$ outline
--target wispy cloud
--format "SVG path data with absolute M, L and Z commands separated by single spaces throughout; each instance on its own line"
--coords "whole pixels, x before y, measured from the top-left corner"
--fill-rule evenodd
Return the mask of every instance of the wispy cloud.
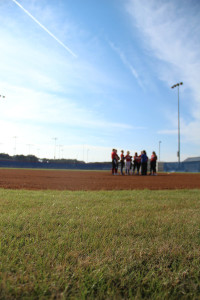
M 101 129 L 111 130 L 116 129 L 114 130 L 134 129 L 131 125 L 120 123 L 106 121 L 106 120 L 99 117 L 97 113 L 93 109 L 88 110 L 79 104 L 77 104 L 69 98 L 57 95 L 53 95 L 49 93 L 41 92 L 36 91 L 31 89 L 1 83 L 3 87 L 7 92 L 7 102 L 3 104 L 5 119 L 9 119 L 15 122 L 22 122 L 26 121 L 38 123 L 43 124 L 61 124 L 70 126 Z M 4 117 L 1 118 L 4 120 Z
M 181 100 L 185 102 L 185 106 L 188 106 L 188 111 L 193 119 L 191 123 L 185 121 L 184 126 L 190 128 L 194 127 L 198 128 L 196 136 L 193 136 L 193 142 L 198 143 L 200 136 L 200 91 L 199 87 L 200 69 L 200 59 L 199 55 L 200 43 L 200 25 L 199 21 L 200 17 L 200 5 L 198 1 L 194 2 L 188 1 L 164 1 L 146 0 L 142 1 L 132 0 L 128 0 L 127 10 L 131 17 L 134 25 L 139 30 L 144 47 L 149 55 L 157 59 L 157 63 L 155 66 L 155 70 L 159 79 L 164 81 L 169 88 L 174 83 L 182 81 L 184 82 L 182 89 Z M 186 129 L 182 132 L 186 140 L 189 140 L 191 133 Z M 172 133 L 172 131 L 165 130 L 165 133 Z
M 32 20 L 36 23 L 48 34 L 55 40 L 64 48 L 73 56 L 76 57 L 78 56 L 68 47 L 61 41 L 51 32 L 43 25 L 28 11 L 17 1 L 16 0 L 12 0 L 15 4 L 23 10 Z
M 107 145 L 117 138 L 117 134 L 130 132 L 134 129 L 140 129 L 142 128 L 132 126 L 129 121 L 123 121 L 119 118 L 109 114 L 108 109 L 109 104 L 106 95 L 110 96 L 110 92 L 112 88 L 116 91 L 118 84 L 115 79 L 106 72 L 104 66 L 100 64 L 96 56 L 98 57 L 98 47 L 88 42 L 91 51 L 83 59 L 82 55 L 74 59 L 64 53 L 62 47 L 52 47 L 52 39 L 43 40 L 43 32 L 28 22 L 26 17 L 17 19 L 16 7 L 13 5 L 12 10 L 16 18 L 10 18 L 9 14 L 4 15 L 4 26 L 0 28 L 0 33 L 3 38 L 4 42 L 1 46 L 1 54 L 3 58 L 0 62 L 0 67 L 2 71 L 0 76 L 1 92 L 6 94 L 6 102 L 1 105 L 4 114 L 1 120 L 1 127 L 6 129 L 2 136 L 5 140 L 9 140 L 13 143 L 12 136 L 16 135 L 21 142 L 28 140 L 24 144 L 32 143 L 35 144 L 42 144 L 53 136 L 58 136 L 59 140 L 64 139 L 63 144 L 70 143 L 92 142 L 97 145 Z M 47 16 L 45 24 L 56 23 L 58 28 L 57 16 L 53 19 L 54 15 L 52 12 L 51 19 Z M 103 105 L 97 106 L 104 101 L 106 104 L 106 114 Z M 37 7 L 33 6 L 39 16 L 39 10 L 40 6 Z M 88 58 L 95 51 L 94 60 Z M 76 48 L 82 49 L 83 47 L 80 40 L 80 47 Z M 26 37 L 29 31 L 31 38 Z M 67 28 L 71 32 L 71 28 Z M 78 32 L 74 35 L 78 36 Z M 74 27 L 72 31 L 75 32 Z
M 129 69 L 131 73 L 134 77 L 142 89 L 144 89 L 144 86 L 142 82 L 139 77 L 138 72 L 136 70 L 128 60 L 123 52 L 111 42 L 109 42 L 109 43 L 111 47 L 119 56 L 124 65 Z
M 164 134 L 165 136 L 165 134 L 170 135 L 177 135 L 177 130 L 176 129 L 172 129 L 170 130 L 160 130 L 156 133 L 160 134 Z

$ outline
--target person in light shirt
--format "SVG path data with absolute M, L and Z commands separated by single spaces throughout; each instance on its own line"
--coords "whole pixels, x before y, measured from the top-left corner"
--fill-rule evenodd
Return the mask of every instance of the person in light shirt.
M 130 175 L 131 159 L 133 158 L 130 156 L 130 151 L 127 151 L 127 153 L 125 157 L 126 162 L 125 171 L 127 175 Z

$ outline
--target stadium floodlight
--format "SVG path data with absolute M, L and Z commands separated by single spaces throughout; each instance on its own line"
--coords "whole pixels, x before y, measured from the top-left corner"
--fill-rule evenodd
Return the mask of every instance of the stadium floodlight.
M 179 82 L 181 83 L 178 83 L 174 85 L 171 87 L 172 89 L 176 87 L 178 87 L 178 150 L 177 154 L 178 158 L 178 163 L 180 163 L 180 113 L 179 98 L 179 86 L 184 84 L 182 83 L 184 82 Z
M 56 145 L 57 137 L 54 137 L 53 140 L 55 140 L 55 144 L 54 153 L 54 159 L 56 159 Z
M 88 154 L 90 150 L 91 149 L 87 149 L 87 164 L 88 162 Z
M 63 145 L 59 145 L 59 159 L 60 159 L 64 158 L 62 156 L 62 152 L 63 148 L 62 150 Z
M 15 136 L 13 137 L 14 141 L 14 157 L 16 154 L 16 139 L 19 137 Z
M 31 155 L 31 147 L 34 145 L 30 144 L 27 144 L 28 148 L 28 155 Z

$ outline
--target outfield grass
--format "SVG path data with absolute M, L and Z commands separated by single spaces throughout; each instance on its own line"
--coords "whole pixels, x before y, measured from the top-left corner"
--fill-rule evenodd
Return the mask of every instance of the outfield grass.
M 0 189 L 1 254 L 0 277 L 0 299 L 133 299 L 200 299 L 200 190 L 150 191 L 116 191 L 108 192 L 28 191 Z

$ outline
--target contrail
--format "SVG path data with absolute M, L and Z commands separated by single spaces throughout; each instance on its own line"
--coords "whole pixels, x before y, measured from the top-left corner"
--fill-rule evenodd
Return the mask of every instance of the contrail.
M 45 31 L 52 37 L 62 46 L 72 55 L 75 57 L 76 57 L 78 56 L 74 53 L 55 36 L 44 26 L 32 15 L 22 6 L 20 6 L 22 5 L 17 2 L 19 1 L 13 0 L 12 0 L 15 4 L 19 6 L 27 15 L 31 18 Z

